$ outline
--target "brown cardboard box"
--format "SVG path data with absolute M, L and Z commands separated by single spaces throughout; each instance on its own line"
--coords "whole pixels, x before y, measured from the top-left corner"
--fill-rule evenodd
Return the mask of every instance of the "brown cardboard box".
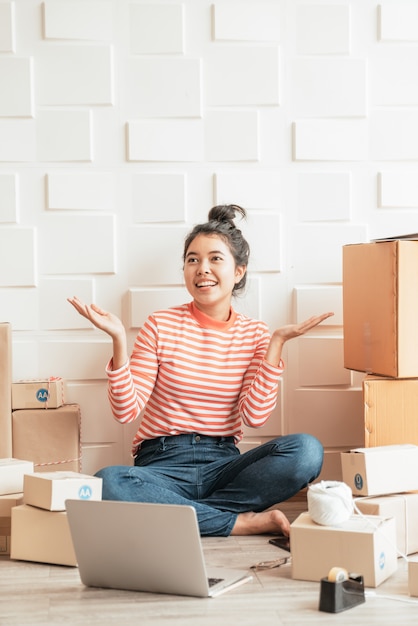
M 399 377 L 418 377 L 418 325 L 416 320 L 418 312 L 418 241 L 410 240 L 393 240 L 343 246 L 343 315 L 344 337 L 344 366 L 349 369 L 386 376 Z
M 418 490 L 418 446 L 410 444 L 380 446 L 369 448 L 359 448 L 341 453 L 341 460 L 343 481 L 351 488 L 354 495 L 369 496 L 394 494 Z
M 12 396 L 12 410 L 36 408 L 48 409 L 61 407 L 64 403 L 64 383 L 63 378 L 55 378 L 36 380 L 24 380 L 13 383 L 11 388 Z
M 327 576 L 329 571 L 336 566 L 346 569 L 349 574 L 354 573 L 363 575 L 365 586 L 377 587 L 397 570 L 395 519 L 391 518 L 386 519 L 378 516 L 369 516 L 365 518 L 355 514 L 345 522 L 337 526 L 324 526 L 315 524 L 308 513 L 303 513 L 291 524 L 290 533 L 290 539 L 292 559 L 292 578 L 303 580 L 318 581 Z
M 418 378 L 398 379 L 368 375 L 363 381 L 364 418 L 365 424 L 365 447 L 408 443 L 418 445 L 418 422 L 417 418 L 418 396 Z
M 0 459 L 0 495 L 13 494 L 23 491 L 24 475 L 30 473 L 34 473 L 34 466 L 32 461 L 18 459 L 16 458 L 7 458 L 3 459 Z
M 12 559 L 72 566 L 77 566 L 75 554 L 66 512 L 53 512 L 23 504 L 12 509 L 11 520 L 11 539 L 10 558 Z
M 11 512 L 12 508 L 23 503 L 23 494 L 21 493 L 14 494 L 2 495 L 0 497 L 0 555 L 8 555 L 10 552 L 11 518 Z
M 12 372 L 12 338 L 11 325 L 8 323 L 0 323 L 0 458 L 11 457 L 12 453 L 11 396 Z
M 416 558 L 408 561 L 408 590 L 410 596 L 418 596 L 418 559 Z
M 77 472 L 59 471 L 49 472 L 36 473 L 24 476 L 24 503 L 34 506 L 53 511 L 62 511 L 66 509 L 65 503 L 65 499 L 101 500 L 102 494 L 102 478 L 81 474 Z
M 57 470 L 80 471 L 81 467 L 80 432 L 80 407 L 76 404 L 67 404 L 59 408 L 53 409 L 25 409 L 13 411 L 12 415 L 13 433 L 13 451 L 15 455 L 20 455 L 33 461 L 35 466 L 35 471 L 48 471 Z
M 376 515 L 384 517 L 394 517 L 396 525 L 396 543 L 399 553 L 406 555 L 418 552 L 418 493 L 405 493 L 376 497 L 355 498 L 355 503 L 363 515 Z

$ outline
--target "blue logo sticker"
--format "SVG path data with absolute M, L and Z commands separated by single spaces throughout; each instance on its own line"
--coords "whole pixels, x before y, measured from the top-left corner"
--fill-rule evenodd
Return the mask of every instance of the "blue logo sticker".
M 386 553 L 382 552 L 381 553 L 379 556 L 379 566 L 380 570 L 383 570 L 385 566 L 385 554 Z
M 49 393 L 48 389 L 42 388 L 41 388 L 37 390 L 36 395 L 36 399 L 40 402 L 47 402 L 47 401 L 49 397 Z
M 357 473 L 354 478 L 354 481 L 356 489 L 361 490 L 363 487 L 363 479 L 361 475 Z
M 87 485 L 82 485 L 84 486 L 81 486 L 78 493 L 79 499 L 84 500 L 89 500 L 92 496 L 92 491 L 91 487 Z

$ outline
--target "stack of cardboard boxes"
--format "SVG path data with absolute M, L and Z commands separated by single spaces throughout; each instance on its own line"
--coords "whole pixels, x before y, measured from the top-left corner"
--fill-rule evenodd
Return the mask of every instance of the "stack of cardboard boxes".
M 344 367 L 365 373 L 363 383 L 365 447 L 341 453 L 342 479 L 352 489 L 360 513 L 338 528 L 320 527 L 311 521 L 308 514 L 303 514 L 291 525 L 293 577 L 317 581 L 326 575 L 328 567 L 337 565 L 364 575 L 365 586 L 376 586 L 395 571 L 399 554 L 406 556 L 418 552 L 418 493 L 412 493 L 418 489 L 418 422 L 416 415 L 418 404 L 418 235 L 343 246 Z M 410 594 L 418 595 L 418 567 L 410 562 Z

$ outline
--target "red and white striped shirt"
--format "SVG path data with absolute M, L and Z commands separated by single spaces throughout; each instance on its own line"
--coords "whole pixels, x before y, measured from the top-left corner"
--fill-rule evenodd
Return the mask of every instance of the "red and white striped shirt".
M 234 436 L 236 443 L 243 437 L 242 424 L 257 428 L 265 423 L 276 404 L 279 378 L 284 368 L 283 361 L 276 367 L 263 360 L 271 337 L 265 323 L 232 311 L 227 322 L 215 320 L 201 312 L 191 303 L 156 312 L 150 315 L 136 337 L 130 362 L 116 371 L 112 371 L 112 362 L 107 366 L 109 399 L 114 418 L 122 423 L 132 422 L 143 412 L 139 428 L 133 440 L 133 455 L 143 440 L 192 432 L 212 436 Z

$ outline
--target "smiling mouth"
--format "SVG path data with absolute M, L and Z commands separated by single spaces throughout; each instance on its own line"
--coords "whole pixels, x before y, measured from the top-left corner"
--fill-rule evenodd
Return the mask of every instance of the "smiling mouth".
M 199 288 L 211 287 L 216 286 L 217 283 L 213 281 L 206 281 L 202 282 L 196 283 L 196 287 Z

